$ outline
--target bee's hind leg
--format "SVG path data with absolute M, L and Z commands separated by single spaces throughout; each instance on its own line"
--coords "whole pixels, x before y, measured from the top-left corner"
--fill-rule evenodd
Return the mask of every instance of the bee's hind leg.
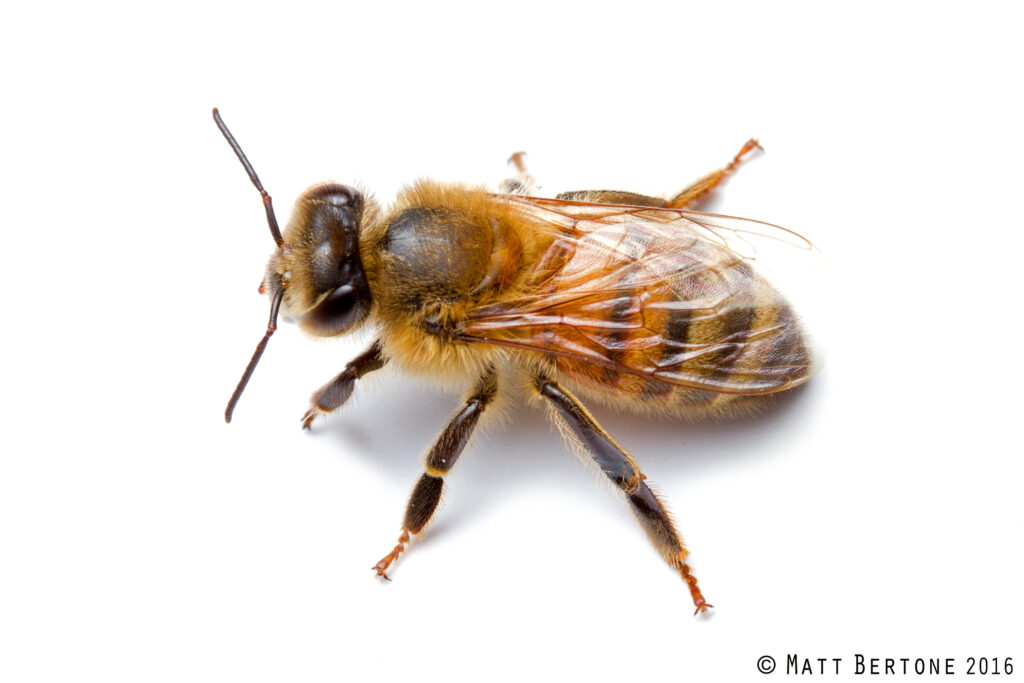
M 708 198 L 709 193 L 737 169 L 745 157 L 755 149 L 762 149 L 756 139 L 749 139 L 726 166 L 703 177 L 678 193 L 668 200 L 667 204 L 668 208 L 695 208 L 699 203 Z
M 329 413 L 343 405 L 352 394 L 356 380 L 373 371 L 382 368 L 386 361 L 381 354 L 381 347 L 378 339 L 365 351 L 347 364 L 344 370 L 313 394 L 310 408 L 303 416 L 303 429 L 310 429 L 312 423 L 318 415 Z
M 586 449 L 605 475 L 624 492 L 636 517 L 649 539 L 669 565 L 679 573 L 687 585 L 696 608 L 695 614 L 706 612 L 711 606 L 706 601 L 686 561 L 688 552 L 662 503 L 645 482 L 645 477 L 637 464 L 600 426 L 578 400 L 556 382 L 543 376 L 534 379 L 534 387 L 543 398 L 550 402 L 554 418 L 565 426 Z
M 556 199 L 589 203 L 681 209 L 688 208 L 693 209 L 709 196 L 712 190 L 720 184 L 736 170 L 747 154 L 761 147 L 756 140 L 752 139 L 747 141 L 741 149 L 726 166 L 703 177 L 669 199 L 625 191 L 609 190 L 589 190 L 565 192 L 557 195 Z
M 497 373 L 491 368 L 480 378 L 463 406 L 451 418 L 426 455 L 425 470 L 416 484 L 408 502 L 399 539 L 393 550 L 373 567 L 379 577 L 389 579 L 385 571 L 396 561 L 410 539 L 410 534 L 419 534 L 428 523 L 436 509 L 441 498 L 444 477 L 451 469 L 461 454 L 485 409 L 493 400 L 497 392 Z
M 608 190 L 585 190 L 581 191 L 572 191 L 561 193 L 555 199 L 588 203 L 635 206 L 646 206 L 658 208 L 667 208 L 667 202 L 664 198 L 645 195 L 626 191 Z

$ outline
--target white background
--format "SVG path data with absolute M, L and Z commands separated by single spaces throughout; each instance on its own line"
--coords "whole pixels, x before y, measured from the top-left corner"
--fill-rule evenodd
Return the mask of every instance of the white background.
M 1020 419 L 1021 172 L 1020 17 L 1013 3 L 954 9 L 938 4 L 699 4 L 592 3 L 564 9 L 531 4 L 383 6 L 339 1 L 328 4 L 21 5 L 8 9 L 0 33 L 5 100 L 0 131 L 4 222 L 3 447 L 0 481 L 0 676 L 4 681 L 772 680 L 755 672 L 760 655 L 787 656 L 842 658 L 841 672 L 852 675 L 855 657 L 954 657 L 961 676 L 969 656 L 1024 659 Z M 342 368 L 364 340 L 313 343 L 288 325 L 275 336 L 229 427 L 222 409 L 265 325 L 268 301 L 255 293 L 271 243 L 257 195 L 209 117 L 218 105 L 285 215 L 305 186 L 327 178 L 363 185 L 386 201 L 400 184 L 422 176 L 494 184 L 506 175 L 507 154 L 523 148 L 545 191 L 605 187 L 666 194 L 724 163 L 750 135 L 766 147 L 723 189 L 714 208 L 784 224 L 814 239 L 832 263 L 834 329 L 827 367 L 808 386 L 756 420 L 695 425 L 645 421 L 597 408 L 597 417 L 636 457 L 671 504 L 715 615 L 696 620 L 684 585 L 651 549 L 620 498 L 572 458 L 538 413 L 518 409 L 511 428 L 478 438 L 453 473 L 436 522 L 384 585 L 369 569 L 393 545 L 422 454 L 460 399 L 392 373 L 359 386 L 352 404 L 308 435 L 298 428 L 310 392 Z

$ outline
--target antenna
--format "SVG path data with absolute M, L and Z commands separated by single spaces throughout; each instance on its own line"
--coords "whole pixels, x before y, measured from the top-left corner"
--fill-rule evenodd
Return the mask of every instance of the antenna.
M 253 355 L 231 397 L 225 411 L 225 421 L 230 424 L 234 409 L 265 349 L 270 338 L 276 330 L 278 313 L 285 287 L 279 285 L 272 300 L 270 317 L 265 335 L 259 343 Z
M 280 249 L 285 246 L 272 205 L 272 198 L 264 189 L 255 171 L 242 150 L 222 119 L 217 108 L 212 108 L 213 117 L 216 124 L 226 139 L 245 169 L 250 179 L 261 195 L 271 233 L 277 245 Z
M 255 369 L 265 349 L 270 338 L 276 330 L 278 314 L 284 292 L 284 282 L 278 281 L 271 305 L 270 316 L 266 332 L 257 347 L 229 401 L 225 411 L 225 421 L 230 423 L 234 409 Z M 261 195 L 271 233 L 278 247 L 282 249 L 285 247 L 272 205 L 272 198 L 263 187 L 255 171 L 242 150 L 222 119 L 217 108 L 213 108 L 212 113 L 215 122 L 243 166 L 250 179 Z

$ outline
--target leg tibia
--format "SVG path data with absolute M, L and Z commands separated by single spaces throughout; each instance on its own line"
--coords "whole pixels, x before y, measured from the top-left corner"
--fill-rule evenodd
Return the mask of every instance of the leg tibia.
M 644 482 L 636 492 L 628 496 L 629 502 L 636 517 L 651 542 L 667 562 L 671 564 L 685 558 L 688 553 L 681 542 L 671 520 L 660 501 Z
M 648 206 L 658 208 L 667 207 L 666 199 L 626 191 L 606 190 L 585 190 L 560 193 L 556 198 L 561 200 L 591 203 L 636 206 Z

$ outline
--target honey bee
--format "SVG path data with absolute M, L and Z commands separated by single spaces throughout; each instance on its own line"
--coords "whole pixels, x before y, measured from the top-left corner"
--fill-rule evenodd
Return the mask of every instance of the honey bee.
M 728 164 L 667 199 L 620 191 L 570 191 L 553 199 L 530 196 L 533 183 L 518 154 L 510 160 L 519 170 L 498 195 L 476 187 L 421 181 L 403 189 L 388 210 L 353 187 L 332 183 L 315 185 L 299 197 L 284 231 L 279 230 L 271 199 L 215 108 L 212 116 L 261 195 L 276 247 L 267 264 L 261 289 L 272 300 L 269 325 L 226 408 L 227 421 L 276 327 L 279 313 L 313 336 L 335 337 L 369 325 L 377 331 L 375 342 L 314 394 L 302 427 L 344 405 L 360 378 L 387 365 L 464 384 L 469 393 L 426 454 L 424 470 L 410 496 L 397 545 L 373 567 L 381 578 L 433 516 L 440 500 L 445 476 L 457 462 L 482 415 L 501 393 L 517 390 L 545 408 L 560 431 L 622 491 L 651 543 L 686 583 L 698 614 L 710 608 L 687 562 L 688 552 L 668 512 L 632 456 L 601 427 L 576 394 L 638 413 L 701 417 L 743 412 L 775 393 L 801 385 L 811 375 L 812 359 L 801 325 L 788 303 L 735 244 L 758 234 L 811 248 L 801 237 L 770 224 L 688 210 L 723 181 L 758 144 L 749 140 Z

